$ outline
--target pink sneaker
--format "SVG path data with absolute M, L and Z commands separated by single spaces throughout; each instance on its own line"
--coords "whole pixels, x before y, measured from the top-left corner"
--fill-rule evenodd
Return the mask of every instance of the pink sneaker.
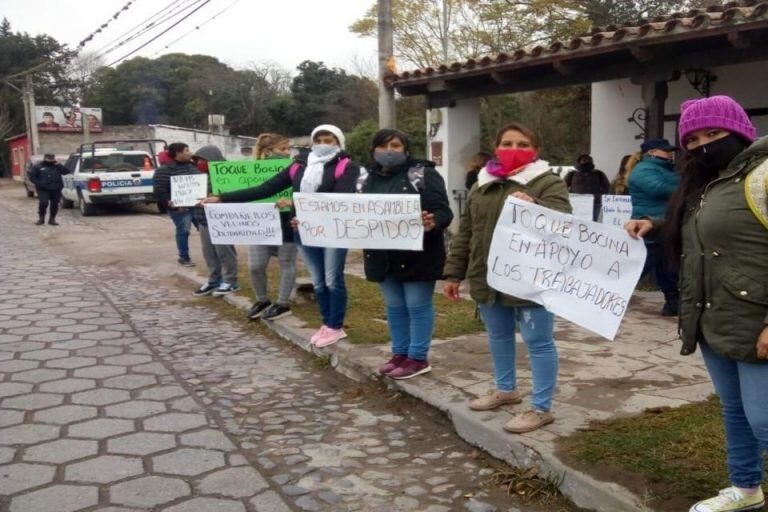
M 431 371 L 431 367 L 426 359 L 422 361 L 406 358 L 402 364 L 387 374 L 388 377 L 398 380 L 405 380 Z
M 336 343 L 342 339 L 346 338 L 347 335 L 342 328 L 334 329 L 326 326 L 324 333 L 315 341 L 314 345 L 319 348 L 326 347 Z
M 393 355 L 393 357 L 387 362 L 378 367 L 378 372 L 382 375 L 386 375 L 393 370 L 398 367 L 406 360 L 407 356 L 403 355 Z
M 329 328 L 325 325 L 322 325 L 312 336 L 310 339 L 310 343 L 315 346 L 315 344 L 319 338 L 325 334 L 325 330 Z

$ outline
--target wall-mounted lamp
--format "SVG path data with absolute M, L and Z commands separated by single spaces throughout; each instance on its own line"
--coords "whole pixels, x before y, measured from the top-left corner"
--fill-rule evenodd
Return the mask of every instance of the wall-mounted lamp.
M 429 111 L 429 137 L 434 138 L 439 130 L 442 123 L 442 114 L 440 109 L 433 109 Z
M 703 97 L 709 97 L 711 90 L 711 84 L 717 80 L 717 77 L 706 69 L 691 69 L 683 72 L 690 85 L 700 93 Z

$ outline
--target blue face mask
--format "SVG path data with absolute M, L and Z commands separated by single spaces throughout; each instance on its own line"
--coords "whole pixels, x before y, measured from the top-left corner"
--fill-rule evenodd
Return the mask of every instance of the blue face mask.
M 384 152 L 374 152 L 373 156 L 375 161 L 385 168 L 392 168 L 397 167 L 403 164 L 407 161 L 407 155 L 401 151 L 386 151 Z
M 340 150 L 339 146 L 328 144 L 314 144 L 312 147 L 312 152 L 316 157 L 321 158 L 329 156 L 334 154 Z

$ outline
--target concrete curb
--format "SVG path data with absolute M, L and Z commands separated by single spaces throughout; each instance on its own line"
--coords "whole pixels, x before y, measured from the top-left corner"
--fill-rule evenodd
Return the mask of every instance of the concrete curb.
M 496 418 L 470 411 L 466 406 L 467 395 L 457 388 L 422 377 L 416 382 L 387 380 L 388 387 L 402 391 L 444 412 L 452 422 L 456 431 L 464 440 L 512 466 L 525 468 L 538 466 L 541 474 L 561 481 L 559 490 L 577 506 L 598 512 L 653 512 L 642 499 L 618 484 L 598 481 L 589 475 L 566 465 L 556 457 L 553 444 L 508 434 L 502 428 L 502 422 Z M 261 323 L 278 335 L 308 352 L 321 356 L 331 356 L 331 365 L 338 372 L 358 382 L 375 380 L 380 381 L 375 363 L 368 363 L 353 354 L 355 346 L 342 343 L 323 349 L 314 348 L 307 337 L 301 332 L 300 321 L 293 316 L 279 321 Z M 222 297 L 230 304 L 245 312 L 252 305 L 246 298 L 232 295 Z M 206 279 L 186 271 L 176 270 L 178 276 L 199 286 L 206 283 Z

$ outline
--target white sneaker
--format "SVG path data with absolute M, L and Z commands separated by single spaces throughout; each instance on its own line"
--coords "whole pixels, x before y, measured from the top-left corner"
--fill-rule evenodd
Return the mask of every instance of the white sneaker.
M 762 489 L 758 489 L 758 492 L 754 494 L 747 494 L 735 487 L 730 487 L 720 491 L 718 496 L 701 501 L 697 503 L 691 508 L 689 512 L 741 512 L 745 511 L 758 510 L 763 508 L 765 501 Z
M 222 282 L 219 287 L 214 290 L 212 294 L 215 296 L 222 296 L 230 294 L 237 291 L 240 289 L 239 285 L 233 285 L 228 283 Z

